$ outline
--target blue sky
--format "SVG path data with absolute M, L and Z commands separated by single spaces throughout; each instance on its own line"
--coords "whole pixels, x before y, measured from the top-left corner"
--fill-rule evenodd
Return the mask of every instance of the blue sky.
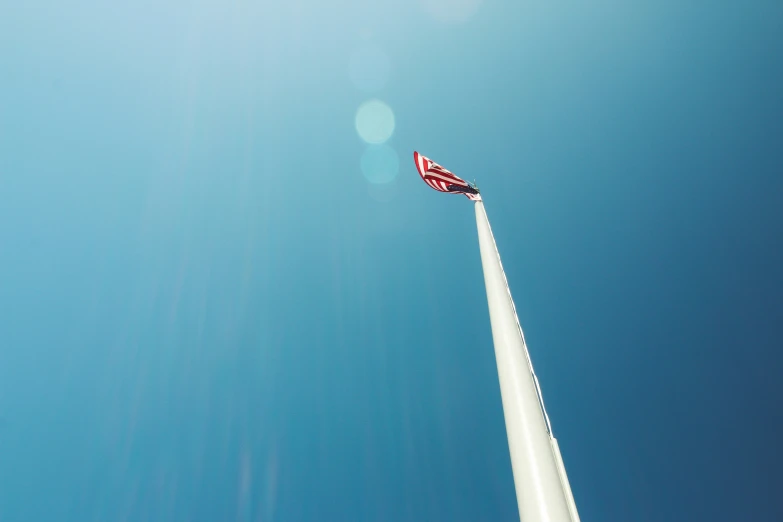
M 517 515 L 472 207 L 465 198 L 437 194 L 419 180 L 411 157 L 416 149 L 480 186 L 583 521 L 781 520 L 782 357 L 783 227 L 783 5 L 778 2 L 525 2 L 422 0 L 379 2 L 143 2 L 120 6 L 79 0 L 66 3 L 35 1 L 0 6 L 0 521 L 514 521 Z M 368 148 L 354 127 L 357 109 L 376 98 L 393 110 L 395 127 L 372 171 L 363 173 L 361 158 Z

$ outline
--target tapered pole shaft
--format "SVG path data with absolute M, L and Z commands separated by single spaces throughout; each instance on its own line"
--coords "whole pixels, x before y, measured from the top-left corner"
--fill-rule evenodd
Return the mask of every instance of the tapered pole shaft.
M 534 374 L 497 248 L 482 201 L 477 201 L 475 207 L 481 256 L 486 288 L 504 414 L 519 513 L 521 522 L 578 522 L 578 517 L 555 439 L 551 435 L 537 381 Z

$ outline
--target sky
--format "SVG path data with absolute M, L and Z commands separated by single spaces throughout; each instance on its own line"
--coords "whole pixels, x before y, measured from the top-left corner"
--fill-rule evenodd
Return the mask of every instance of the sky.
M 0 4 L 0 522 L 518 521 L 472 203 L 428 189 L 415 172 L 414 149 L 480 186 L 582 521 L 782 521 L 783 358 L 779 333 L 783 320 L 783 7 L 779 1 L 518 2 L 485 0 L 305 1 L 141 1 L 130 3 L 34 0 Z

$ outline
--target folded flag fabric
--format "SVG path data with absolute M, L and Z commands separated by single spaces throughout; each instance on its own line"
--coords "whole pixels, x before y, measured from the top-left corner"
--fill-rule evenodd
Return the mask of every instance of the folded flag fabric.
M 437 191 L 456 194 L 463 194 L 469 199 L 475 201 L 481 201 L 480 193 L 477 187 L 471 183 L 465 181 L 435 162 L 417 152 L 414 152 L 414 159 L 419 173 L 424 182 Z

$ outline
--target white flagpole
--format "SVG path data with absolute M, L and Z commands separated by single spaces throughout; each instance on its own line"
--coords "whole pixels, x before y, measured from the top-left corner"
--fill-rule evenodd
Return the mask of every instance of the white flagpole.
M 483 268 L 506 427 L 519 513 L 521 522 L 580 522 L 556 439 L 552 435 L 549 422 L 518 319 L 497 248 L 482 201 L 477 201 L 475 206 L 480 249 Z

